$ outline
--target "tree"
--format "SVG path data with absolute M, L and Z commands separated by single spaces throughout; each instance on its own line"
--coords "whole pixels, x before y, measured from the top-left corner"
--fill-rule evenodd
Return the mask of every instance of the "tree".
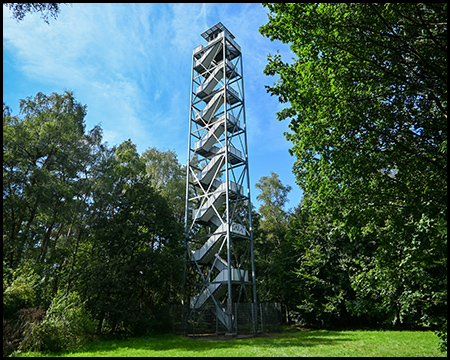
M 140 156 L 131 140 L 111 148 L 102 143 L 101 127 L 85 132 L 86 106 L 78 103 L 70 91 L 60 94 L 45 95 L 41 93 L 20 101 L 20 113 L 12 117 L 9 106 L 3 105 L 3 285 L 5 342 L 8 354 L 19 347 L 23 350 L 34 348 L 49 349 L 67 335 L 75 345 L 83 336 L 83 331 L 91 331 L 94 320 L 97 330 L 122 331 L 135 334 L 170 327 L 170 322 L 162 318 L 164 306 L 180 298 L 182 281 L 183 225 L 174 217 L 174 209 L 146 172 L 145 158 Z M 54 309 L 63 309 L 66 304 L 73 304 L 75 311 L 69 316 L 54 313 Z M 156 173 L 164 173 L 154 164 Z M 84 316 L 76 321 L 79 314 Z
M 283 63 L 279 55 L 271 56 L 264 72 L 269 75 L 280 74 L 280 83 L 267 89 L 273 95 L 278 95 L 282 102 L 290 101 L 291 106 L 277 114 L 280 120 L 292 117 L 288 139 L 295 144 L 291 152 L 297 156 L 295 170 L 300 184 L 324 196 L 324 203 L 331 196 L 332 186 L 347 195 L 353 188 L 372 190 L 376 179 L 378 187 L 393 189 L 399 199 L 407 199 L 415 204 L 431 201 L 436 205 L 444 203 L 446 187 L 442 186 L 446 171 L 446 5 L 400 4 L 396 5 L 348 4 L 325 5 L 277 4 L 269 6 L 273 13 L 269 23 L 260 30 L 272 39 L 292 42 L 291 48 L 298 58 L 293 64 Z M 383 191 L 376 206 L 382 205 L 391 194 Z
M 86 114 L 86 107 L 75 100 L 71 91 L 60 94 L 53 93 L 49 96 L 39 93 L 35 96 L 20 101 L 20 113 L 16 116 L 12 116 L 8 107 L 4 105 L 3 118 L 3 265 L 5 310 L 4 319 L 10 329 L 20 324 L 19 338 L 12 339 L 12 350 L 20 344 L 25 333 L 31 331 L 30 320 L 37 321 L 59 290 L 64 289 L 67 296 L 71 279 L 74 275 L 72 265 L 77 256 L 79 245 L 86 238 L 88 225 L 89 195 L 92 182 L 90 173 L 99 153 L 95 151 L 101 148 L 101 130 L 97 126 L 85 134 L 84 118 Z
M 285 241 L 285 236 L 288 224 L 289 214 L 283 209 L 288 201 L 287 196 L 292 187 L 282 184 L 276 173 L 271 172 L 271 176 L 263 176 L 254 186 L 262 192 L 257 197 L 261 204 L 258 210 L 258 229 L 255 234 L 255 261 L 258 285 L 261 301 L 272 301 L 281 302 L 285 310 L 285 318 L 286 322 L 290 322 L 290 317 L 289 312 L 292 307 L 293 294 L 295 278 L 293 272 L 297 257 L 297 254 L 293 252 L 291 244 Z
M 39 93 L 34 98 L 30 97 L 20 102 L 20 117 L 12 117 L 9 112 L 4 110 L 3 125 L 4 145 L 3 158 L 3 217 L 4 221 L 3 234 L 4 259 L 11 268 L 16 269 L 24 257 L 40 262 L 46 260 L 48 256 L 55 255 L 56 244 L 60 241 L 64 243 L 63 238 L 81 210 L 79 206 L 79 196 L 85 189 L 86 182 L 79 177 L 91 160 L 89 145 L 98 141 L 97 129 L 93 129 L 89 134 L 85 134 L 84 118 L 86 114 L 86 107 L 76 102 L 71 92 L 66 92 L 62 95 L 54 93 L 49 96 Z
M 50 24 L 48 20 L 50 16 L 56 19 L 60 11 L 60 3 L 4 3 L 3 5 L 7 6 L 12 13 L 12 18 L 16 19 L 18 22 L 23 20 L 27 13 L 40 12 L 43 19 L 47 24 Z
M 376 260 L 366 264 L 366 272 L 360 278 L 360 292 L 370 304 L 386 301 L 385 306 L 398 312 L 392 321 L 420 321 L 440 323 L 446 318 L 446 286 L 447 146 L 447 4 L 420 4 L 294 4 L 265 4 L 270 11 L 268 23 L 260 28 L 261 35 L 289 43 L 295 56 L 290 63 L 282 61 L 280 54 L 269 55 L 265 74 L 280 76 L 276 84 L 267 87 L 268 92 L 290 105 L 276 115 L 279 120 L 290 119 L 290 131 L 285 137 L 294 144 L 290 151 L 297 159 L 294 168 L 298 183 L 311 197 L 311 212 L 340 224 L 349 241 L 371 234 L 377 241 Z M 378 286 L 381 274 L 383 288 L 397 289 L 386 297 Z
M 174 214 L 180 223 L 184 222 L 185 209 L 186 175 L 186 169 L 178 161 L 176 153 L 170 150 L 166 151 L 161 151 L 153 147 L 146 150 L 142 155 L 142 157 L 146 165 L 146 172 L 149 177 L 154 188 L 158 190 L 166 199 L 173 210 Z
M 162 307 L 177 298 L 182 280 L 182 225 L 176 221 L 166 201 L 151 184 L 150 179 L 145 176 L 145 164 L 137 152 L 134 144 L 129 140 L 121 144 L 104 159 L 104 173 L 99 176 L 99 186 L 95 190 L 93 196 L 95 212 L 95 220 L 91 227 L 90 238 L 83 248 L 90 256 L 79 258 L 77 265 L 78 277 L 76 287 L 87 301 L 87 307 L 97 321 L 99 333 L 104 327 L 111 331 L 124 330 L 134 334 L 148 331 L 150 320 L 158 316 Z
M 257 197 L 261 204 L 258 210 L 262 217 L 261 226 L 262 230 L 266 232 L 273 242 L 274 240 L 279 245 L 287 223 L 287 214 L 284 209 L 285 205 L 289 201 L 287 196 L 291 189 L 290 185 L 284 186 L 278 178 L 278 174 L 271 172 L 271 176 L 263 176 L 254 186 L 262 192 Z
M 377 302 L 372 302 L 372 308 L 361 311 L 360 293 L 355 290 L 355 277 L 359 276 L 363 270 L 361 264 L 370 263 L 374 256 L 377 246 L 377 240 L 371 235 L 357 237 L 350 242 L 348 237 L 343 230 L 340 222 L 334 221 L 326 214 L 310 212 L 311 198 L 310 194 L 305 194 L 300 204 L 291 215 L 285 237 L 285 242 L 289 243 L 293 249 L 293 253 L 297 254 L 297 262 L 294 266 L 294 272 L 298 279 L 294 283 L 295 288 L 292 304 L 297 320 L 302 324 L 324 327 L 337 327 L 357 325 L 362 323 L 366 325 L 381 323 L 387 318 L 385 309 L 380 309 Z

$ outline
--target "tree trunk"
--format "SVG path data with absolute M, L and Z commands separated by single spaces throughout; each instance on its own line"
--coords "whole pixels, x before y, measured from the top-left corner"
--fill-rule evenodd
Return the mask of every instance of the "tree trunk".
M 100 335 L 101 335 L 101 332 L 104 319 L 104 313 L 102 313 L 97 327 L 97 334 Z

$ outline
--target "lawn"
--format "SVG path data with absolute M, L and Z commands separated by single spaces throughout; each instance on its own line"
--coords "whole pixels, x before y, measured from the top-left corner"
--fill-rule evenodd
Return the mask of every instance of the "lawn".
M 273 356 L 303 356 L 326 357 L 347 356 L 418 357 L 446 356 L 448 354 L 439 352 L 438 348 L 439 338 L 431 331 L 334 331 L 320 330 L 304 331 L 299 328 L 293 331 L 268 334 L 251 338 L 226 340 L 194 339 L 187 337 L 174 335 L 134 338 L 126 340 L 107 340 L 90 343 L 78 352 L 63 354 L 51 354 L 51 356 L 90 357 L 134 357 L 179 356 L 188 357 L 197 356 L 201 357 L 234 356 L 250 357 Z M 17 356 L 46 356 L 38 353 L 26 353 L 13 355 Z

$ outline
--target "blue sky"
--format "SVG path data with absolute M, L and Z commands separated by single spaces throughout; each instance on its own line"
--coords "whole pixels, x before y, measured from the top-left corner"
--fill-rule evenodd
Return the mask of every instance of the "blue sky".
M 298 205 L 302 192 L 296 184 L 292 169 L 294 158 L 287 152 L 291 146 L 282 134 L 288 130 L 288 121 L 278 122 L 275 113 L 283 108 L 276 98 L 267 94 L 264 85 L 272 85 L 276 78 L 263 75 L 268 55 L 279 50 L 284 60 L 290 60 L 293 55 L 287 45 L 262 37 L 257 29 L 268 21 L 267 10 L 261 4 L 217 3 L 195 4 L 191 3 L 87 4 L 76 3 L 72 5 L 61 5 L 61 11 L 57 19 L 50 18 L 48 26 L 38 14 L 28 14 L 20 24 L 12 19 L 9 10 L 3 5 L 3 100 L 17 115 L 20 100 L 40 92 L 47 94 L 72 90 L 80 103 L 87 105 L 86 128 L 90 129 L 98 124 L 102 127 L 105 141 L 112 147 L 130 138 L 140 153 L 150 147 L 176 151 L 181 164 L 186 164 L 187 154 L 192 51 L 196 46 L 208 44 L 199 34 L 220 21 L 232 32 L 243 53 L 245 102 L 252 202 L 258 207 L 257 197 L 258 192 L 254 185 L 263 176 L 268 176 L 273 171 L 278 174 L 283 184 L 292 186 L 288 208 Z

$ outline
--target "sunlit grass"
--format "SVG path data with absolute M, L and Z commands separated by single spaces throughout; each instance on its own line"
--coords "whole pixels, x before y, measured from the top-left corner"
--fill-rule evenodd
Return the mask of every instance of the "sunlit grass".
M 197 340 L 182 336 L 172 335 L 164 335 L 152 337 L 144 337 L 125 340 L 106 340 L 89 343 L 81 350 L 77 352 L 64 354 L 51 354 L 51 356 L 94 357 L 158 357 L 162 356 L 207 357 L 229 356 L 250 357 L 273 356 L 312 356 L 317 357 L 354 356 L 371 357 L 375 356 L 406 357 L 415 357 L 446 356 L 446 354 L 438 351 L 439 340 L 433 332 L 413 331 L 334 331 L 320 330 L 308 331 L 294 330 L 296 331 L 272 334 L 251 338 L 227 340 Z M 40 356 L 44 354 L 32 353 L 16 354 L 22 356 Z

